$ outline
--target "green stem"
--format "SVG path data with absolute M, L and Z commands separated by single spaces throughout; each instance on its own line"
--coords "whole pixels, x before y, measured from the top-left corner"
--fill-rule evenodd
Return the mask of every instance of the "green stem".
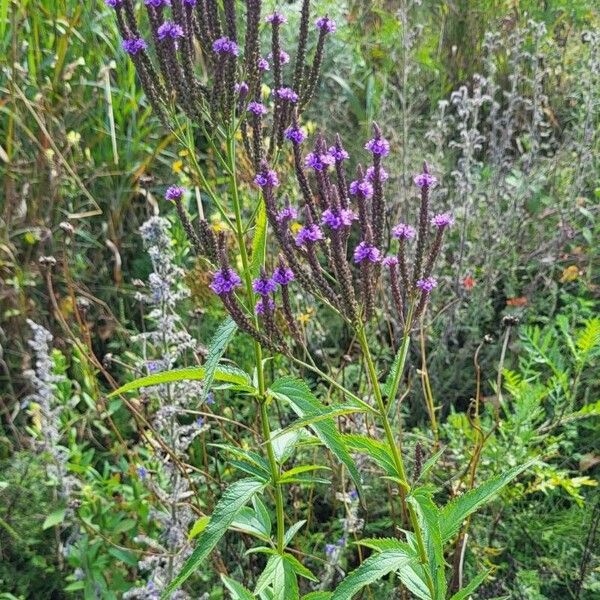
M 432 577 L 427 568 L 428 562 L 423 536 L 418 518 L 413 506 L 406 502 L 406 496 L 410 489 L 400 448 L 396 443 L 394 435 L 388 416 L 387 408 L 384 401 L 375 366 L 369 347 L 364 325 L 360 324 L 357 328 L 357 334 L 374 394 L 387 442 L 391 450 L 394 462 L 400 481 L 399 490 L 404 513 L 409 517 L 414 533 L 420 560 L 423 566 L 427 581 L 427 585 L 432 598 L 436 598 Z M 402 346 L 401 364 L 399 370 L 403 370 L 408 347 L 409 332 L 405 331 Z
M 257 374 L 262 434 L 266 445 L 267 455 L 274 487 L 275 493 L 277 532 L 277 551 L 283 554 L 284 548 L 285 525 L 284 516 L 284 508 L 282 487 L 278 482 L 280 474 L 271 439 L 271 432 L 267 408 L 267 401 L 262 348 L 258 341 L 254 339 L 254 351 Z M 235 144 L 234 135 L 229 135 L 227 141 L 227 156 L 230 184 L 230 191 L 232 199 L 235 217 L 235 231 L 240 253 L 242 264 L 243 275 L 248 301 L 252 300 L 254 293 L 252 287 L 252 279 L 246 246 L 244 240 L 244 233 L 241 210 L 241 205 L 238 190 L 235 165 Z M 255 327 L 259 326 L 258 320 L 255 314 Z

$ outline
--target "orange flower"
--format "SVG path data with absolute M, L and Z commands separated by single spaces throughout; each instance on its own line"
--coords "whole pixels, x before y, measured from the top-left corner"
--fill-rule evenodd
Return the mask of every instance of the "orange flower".
M 463 286 L 466 290 L 472 290 L 476 283 L 474 278 L 470 276 L 466 276 L 463 280 L 462 282 Z

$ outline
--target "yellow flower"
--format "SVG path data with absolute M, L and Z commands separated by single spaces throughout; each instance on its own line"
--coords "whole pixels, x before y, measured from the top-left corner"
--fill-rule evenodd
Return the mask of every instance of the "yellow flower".
M 183 169 L 183 164 L 184 164 L 182 160 L 178 160 L 172 163 L 172 172 L 175 174 L 180 173 Z
M 560 282 L 565 283 L 574 281 L 578 278 L 579 274 L 579 268 L 575 265 L 571 265 L 563 270 L 562 277 L 561 275 Z

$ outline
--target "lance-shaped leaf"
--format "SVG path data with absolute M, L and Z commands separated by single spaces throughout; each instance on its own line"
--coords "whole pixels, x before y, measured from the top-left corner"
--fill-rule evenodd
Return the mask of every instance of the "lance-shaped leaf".
M 490 572 L 489 569 L 473 578 L 467 585 L 452 596 L 449 600 L 467 600 L 474 591 L 480 586 L 482 582 L 486 579 Z
M 237 330 L 237 326 L 231 317 L 228 317 L 218 328 L 213 337 L 209 345 L 208 352 L 203 366 L 205 370 L 204 385 L 202 391 L 202 400 L 205 400 L 211 388 L 220 361 L 229 343 L 234 336 Z
M 381 467 L 389 476 L 400 478 L 400 475 L 396 469 L 392 453 L 388 445 L 384 442 L 370 438 L 366 436 L 358 434 L 348 434 L 343 436 L 343 439 L 349 449 L 365 454 Z
M 270 392 L 277 397 L 289 403 L 296 414 L 301 418 L 321 415 L 327 412 L 327 408 L 314 396 L 304 381 L 291 377 L 282 377 L 273 382 L 270 388 Z M 359 492 L 362 490 L 360 476 L 352 459 L 334 422 L 330 417 L 311 424 L 310 426 L 323 443 L 346 467 Z
M 229 592 L 232 600 L 255 600 L 254 595 L 246 588 L 240 583 L 222 574 L 221 575 L 221 579 L 223 583 Z
M 258 277 L 261 268 L 264 264 L 266 251 L 267 227 L 267 218 L 265 204 L 261 197 L 256 216 L 256 222 L 253 239 L 250 270 L 253 277 Z
M 203 367 L 189 367 L 191 368 L 176 369 L 158 373 L 136 379 L 122 386 L 108 395 L 108 398 L 142 388 L 163 384 L 181 381 L 192 380 L 204 380 L 207 370 Z M 219 365 L 214 371 L 213 380 L 233 384 L 248 391 L 254 391 L 250 377 L 246 372 L 239 368 L 227 365 Z
M 175 578 L 170 582 L 161 595 L 161 599 L 166 599 L 186 581 L 198 568 L 217 544 L 234 520 L 241 508 L 259 491 L 264 487 L 264 483 L 253 478 L 246 478 L 233 483 L 225 492 L 217 504 L 208 524 L 200 536 L 196 547 L 191 555 Z
M 440 522 L 441 535 L 444 543 L 457 533 L 464 520 L 488 501 L 513 479 L 532 465 L 534 460 L 525 464 L 508 470 L 504 473 L 489 480 L 479 486 L 452 500 L 441 510 Z

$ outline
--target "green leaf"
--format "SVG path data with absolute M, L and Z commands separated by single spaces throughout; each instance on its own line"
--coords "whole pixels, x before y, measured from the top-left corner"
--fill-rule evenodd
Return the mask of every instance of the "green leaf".
M 324 592 L 318 591 L 316 592 L 311 592 L 303 596 L 301 600 L 331 600 L 332 592 Z
M 231 525 L 233 527 L 267 542 L 270 541 L 270 531 L 267 530 L 254 510 L 249 507 L 242 507 L 236 516 Z
M 450 600 L 466 600 L 481 584 L 485 580 L 489 574 L 491 570 L 488 570 L 482 573 L 481 573 L 471 580 L 467 585 L 452 596 Z
M 299 575 L 314 582 L 318 582 L 317 577 L 294 556 L 288 553 L 283 553 L 284 560 L 290 563 L 295 572 Z
M 288 546 L 295 535 L 303 526 L 307 522 L 306 520 L 302 520 L 297 522 L 293 525 L 285 532 L 284 543 L 286 548 Z
M 154 374 L 137 379 L 122 386 L 108 395 L 109 398 L 145 387 L 180 381 L 193 380 L 203 380 L 206 372 L 204 367 L 191 367 L 189 368 L 177 369 Z M 214 371 L 213 380 L 234 384 L 250 391 L 254 391 L 249 375 L 239 368 L 226 365 L 221 365 Z
M 267 562 L 263 571 L 259 577 L 255 586 L 254 595 L 257 596 L 269 587 L 272 583 L 274 579 L 276 570 L 283 559 L 280 555 L 276 554 L 270 557 Z
M 57 525 L 63 522 L 66 514 L 66 509 L 62 508 L 51 513 L 47 516 L 43 523 L 42 528 L 44 530 Z
M 292 564 L 289 560 L 287 556 L 282 556 L 276 567 L 273 579 L 273 600 L 299 600 L 299 588 L 296 573 Z
M 390 448 L 386 443 L 358 434 L 349 434 L 343 436 L 343 440 L 348 448 L 354 451 L 366 454 L 384 470 L 389 475 L 393 477 L 399 477 Z
M 222 574 L 221 575 L 221 579 L 229 592 L 232 600 L 254 600 L 254 595 L 246 588 L 240 583 Z
M 398 350 L 390 371 L 382 388 L 382 392 L 389 398 L 390 404 L 395 398 L 397 393 L 404 368 L 409 347 L 410 341 L 410 336 L 408 335 L 404 337 L 402 344 Z
M 297 430 L 284 432 L 284 431 L 280 429 L 278 430 L 273 430 L 271 439 L 276 460 L 281 465 L 285 463 L 291 456 L 296 446 L 303 440 L 312 436 L 307 430 Z
M 418 478 L 417 478 L 416 482 L 423 480 L 427 474 L 435 465 L 445 450 L 445 448 L 442 448 L 434 454 L 424 463 Z
M 364 587 L 377 581 L 389 574 L 405 567 L 413 558 L 412 554 L 406 550 L 399 548 L 395 550 L 389 549 L 373 555 L 368 558 L 356 569 L 349 574 L 339 585 L 334 592 L 330 600 L 349 600 Z
M 201 517 L 195 522 L 188 535 L 188 539 L 192 539 L 202 533 L 210 521 L 210 517 L 207 515 Z
M 217 504 L 206 528 L 200 537 L 197 545 L 193 552 L 173 581 L 166 587 L 161 596 L 163 600 L 168 598 L 176 590 L 199 568 L 227 530 L 242 507 L 260 490 L 264 487 L 264 483 L 251 478 L 246 478 L 233 483 L 225 492 Z
M 280 398 L 289 402 L 293 409 L 300 418 L 322 414 L 327 408 L 317 400 L 304 381 L 291 377 L 282 377 L 273 382 L 270 388 L 271 393 Z M 346 466 L 360 494 L 362 490 L 360 476 L 353 460 L 345 446 L 341 436 L 337 429 L 334 421 L 330 418 L 313 424 L 311 427 L 319 438 L 332 453 Z
M 289 480 L 296 479 L 296 476 L 300 474 L 317 470 L 331 470 L 330 468 L 322 465 L 300 465 L 282 473 L 279 479 L 279 483 L 286 484 Z
M 267 224 L 266 206 L 263 200 L 261 197 L 257 214 L 253 240 L 250 270 L 253 277 L 255 278 L 259 276 L 261 267 L 264 266 L 266 250 Z
M 228 317 L 218 328 L 211 340 L 205 362 L 203 366 L 205 370 L 204 385 L 202 391 L 201 401 L 205 400 L 211 388 L 220 361 L 229 343 L 234 336 L 237 330 L 237 326 L 231 317 Z
M 444 543 L 457 533 L 464 520 L 470 515 L 487 502 L 506 485 L 513 479 L 532 465 L 534 461 L 532 461 L 520 466 L 514 467 L 506 472 L 487 481 L 476 488 L 450 501 L 441 511 L 440 524 L 442 539 Z

